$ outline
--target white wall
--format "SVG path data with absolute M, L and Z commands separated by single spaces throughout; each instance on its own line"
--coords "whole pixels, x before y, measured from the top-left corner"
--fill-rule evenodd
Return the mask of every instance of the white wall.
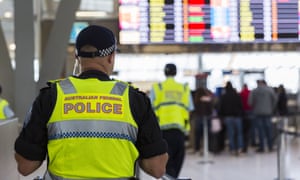
M 217 87 L 224 85 L 225 81 L 231 80 L 234 86 L 239 90 L 242 82 L 241 77 L 241 71 L 246 70 L 255 70 L 264 72 L 264 77 L 260 74 L 253 74 L 245 76 L 244 80 L 251 89 L 256 87 L 256 80 L 259 79 L 264 78 L 270 86 L 278 86 L 282 84 L 285 86 L 288 92 L 296 93 L 298 91 L 299 83 L 300 53 L 296 52 L 252 52 L 232 53 L 202 53 L 202 71 L 208 71 L 212 73 L 208 76 L 207 84 L 209 89 L 213 90 Z M 119 72 L 115 78 L 125 81 L 129 81 L 137 84 L 143 86 L 141 89 L 148 89 L 153 82 L 165 80 L 164 79 L 163 69 L 166 63 L 172 62 L 176 64 L 178 69 L 178 74 L 176 77 L 177 80 L 183 82 L 188 82 L 192 90 L 195 88 L 195 80 L 194 75 L 198 72 L 199 66 L 199 54 L 195 53 L 183 53 L 181 54 L 118 54 L 116 58 L 116 63 L 115 70 Z M 223 70 L 232 70 L 237 73 L 226 77 L 222 73 Z
M 226 79 L 222 79 L 222 70 L 233 70 L 237 71 L 246 70 L 260 70 L 264 71 L 265 75 L 265 79 L 270 86 L 276 87 L 283 84 L 288 91 L 294 93 L 298 92 L 299 80 L 300 58 L 300 53 L 296 52 L 247 52 L 243 53 L 204 53 L 202 58 L 203 62 L 203 70 L 212 70 L 214 73 L 209 78 L 209 87 L 212 88 L 223 85 Z M 252 76 L 245 79 L 246 83 L 250 84 L 250 88 L 257 87 L 255 82 L 256 78 L 260 78 L 257 74 L 253 74 Z M 229 79 L 234 81 L 234 79 Z
M 133 82 L 133 84 L 137 83 L 137 86 L 143 82 L 149 82 L 146 87 L 142 87 L 147 89 L 153 82 L 162 81 L 165 79 L 164 70 L 165 64 L 170 63 L 174 63 L 177 67 L 177 74 L 175 78 L 177 80 L 184 83 L 189 83 L 191 89 L 195 89 L 195 82 L 194 73 L 196 73 L 198 69 L 198 54 L 168 54 L 170 55 L 164 54 L 119 54 L 116 58 L 115 71 L 119 72 L 115 78 L 119 79 L 124 81 Z

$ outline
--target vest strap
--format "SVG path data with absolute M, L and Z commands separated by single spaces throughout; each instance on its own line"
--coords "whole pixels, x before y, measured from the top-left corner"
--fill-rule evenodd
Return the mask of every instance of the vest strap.
M 162 89 L 162 84 L 160 83 L 158 83 L 158 86 L 161 91 Z
M 65 79 L 59 82 L 60 85 L 65 95 L 66 94 L 71 94 L 76 93 L 76 90 L 74 86 L 71 81 L 67 78 L 68 79 Z
M 124 93 L 127 86 L 125 83 L 121 82 L 116 82 L 116 83 L 112 89 L 110 93 L 111 94 L 119 95 L 123 95 L 123 93 Z

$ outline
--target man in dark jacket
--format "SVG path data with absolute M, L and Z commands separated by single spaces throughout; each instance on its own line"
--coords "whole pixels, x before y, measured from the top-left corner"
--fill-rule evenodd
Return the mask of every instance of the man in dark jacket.
M 194 151 L 196 152 L 200 150 L 200 144 L 201 140 L 203 137 L 203 132 L 205 120 L 207 122 L 210 120 L 213 113 L 213 100 L 212 93 L 207 89 L 203 87 L 200 87 L 196 89 L 196 90 L 194 98 L 194 104 L 195 110 L 193 111 L 193 115 L 195 116 L 194 120 L 195 122 L 194 127 L 195 125 L 194 140 Z
M 227 82 L 226 84 L 224 93 L 221 95 L 219 105 L 219 116 L 224 119 L 227 131 L 229 142 L 229 146 L 231 153 L 239 155 L 242 151 L 243 145 L 244 147 L 243 141 L 243 137 L 242 120 L 241 118 L 243 113 L 241 97 L 240 96 L 233 87 L 231 83 L 232 82 Z

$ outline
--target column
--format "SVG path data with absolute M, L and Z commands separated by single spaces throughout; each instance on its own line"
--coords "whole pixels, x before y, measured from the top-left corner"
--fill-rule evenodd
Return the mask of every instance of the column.
M 14 80 L 13 72 L 14 74 L 11 64 L 11 60 L 9 54 L 9 52 L 2 27 L 1 26 L 1 21 L 0 23 L 0 53 L 1 57 L 0 64 L 0 83 L 2 87 L 3 91 L 2 92 L 2 97 L 6 98 L 8 100 L 12 107 L 14 107 L 14 83 L 13 84 Z
M 59 5 L 56 15 L 56 17 L 53 23 L 52 28 L 49 35 L 48 40 L 44 49 L 44 53 L 42 56 L 42 60 L 40 74 L 40 78 L 38 82 L 38 88 L 44 87 L 48 80 L 60 78 L 62 70 L 64 66 L 66 53 L 69 42 L 69 37 L 73 24 L 75 20 L 75 13 L 78 8 L 80 4 L 80 0 L 73 0 L 71 1 L 67 0 L 62 0 Z
M 34 52 L 34 29 L 33 0 L 29 0 L 25 1 L 21 0 L 15 0 L 14 4 L 15 22 L 15 39 L 16 47 L 15 56 L 16 65 L 15 74 L 15 106 L 14 110 L 19 118 L 19 121 L 23 121 L 28 110 L 29 109 L 34 97 L 36 96 L 36 85 L 34 81 L 34 72 L 33 68 Z

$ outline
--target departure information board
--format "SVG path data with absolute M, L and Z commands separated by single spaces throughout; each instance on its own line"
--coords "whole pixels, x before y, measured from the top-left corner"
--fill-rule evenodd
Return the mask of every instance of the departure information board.
M 178 44 L 207 43 L 265 43 L 288 42 L 300 42 L 300 0 L 119 0 L 119 12 L 120 44 Z

